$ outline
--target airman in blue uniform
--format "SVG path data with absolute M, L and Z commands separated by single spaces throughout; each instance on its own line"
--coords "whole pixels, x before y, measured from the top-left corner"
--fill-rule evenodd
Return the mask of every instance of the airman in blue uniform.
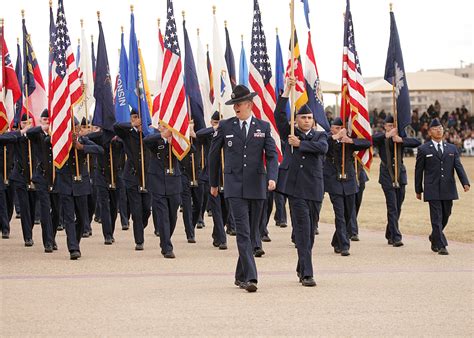
M 334 248 L 334 252 L 346 256 L 350 255 L 349 251 L 350 245 L 349 236 L 351 223 L 351 219 L 355 206 L 355 196 L 358 191 L 354 166 L 354 151 L 366 149 L 371 146 L 370 141 L 363 139 L 353 139 L 347 135 L 347 130 L 343 127 L 343 123 L 340 118 L 336 118 L 332 123 L 330 132 L 328 135 L 328 150 L 324 165 L 324 186 L 325 192 L 329 193 L 335 216 L 335 223 L 336 229 L 331 244 Z M 344 172 L 342 172 L 343 144 L 345 145 Z
M 296 271 L 302 286 L 317 286 L 313 275 L 312 252 L 315 234 L 315 224 L 319 219 L 319 211 L 323 200 L 324 192 L 323 170 L 324 156 L 328 149 L 327 133 L 313 130 L 314 121 L 311 109 L 306 105 L 302 106 L 296 113 L 296 126 L 293 136 L 290 132 L 290 126 L 287 118 L 286 107 L 291 86 L 296 83 L 290 78 L 283 94 L 279 99 L 274 114 L 280 136 L 286 145 L 283 160 L 279 168 L 277 186 L 276 190 L 288 197 L 290 208 L 298 256 L 298 261 Z
M 123 172 L 122 178 L 126 189 L 133 223 L 133 229 L 135 244 L 135 250 L 140 251 L 144 249 L 144 229 L 148 223 L 148 219 L 151 213 L 151 197 L 147 190 L 146 181 L 146 177 L 141 173 L 146 173 L 150 155 L 148 150 L 140 146 L 141 121 L 140 117 L 136 111 L 132 110 L 130 114 L 131 122 L 117 123 L 114 126 L 114 130 L 117 136 L 122 140 L 127 158 Z
M 219 171 L 221 164 L 221 148 L 224 152 L 224 197 L 229 200 L 230 208 L 235 220 L 239 258 L 236 269 L 235 278 L 235 285 L 254 293 L 257 289 L 258 276 L 253 251 L 253 244 L 260 238 L 259 229 L 263 205 L 267 190 L 275 190 L 278 171 L 278 157 L 274 140 L 271 134 L 270 124 L 252 116 L 253 103 L 252 98 L 257 95 L 241 84 L 234 88 L 231 99 L 225 103 L 228 105 L 234 105 L 235 117 L 220 121 L 219 126 L 214 134 L 209 154 L 211 195 L 217 196 L 220 182 Z M 265 170 L 263 158 L 266 162 L 266 170 Z
M 432 231 L 429 237 L 432 251 L 437 252 L 441 255 L 448 255 L 447 247 L 448 243 L 443 231 L 447 225 L 452 209 L 453 200 L 458 199 L 458 196 L 454 174 L 455 171 L 466 193 L 470 190 L 470 184 L 466 173 L 460 161 L 460 156 L 456 147 L 452 144 L 446 142 L 443 138 L 443 127 L 438 119 L 434 119 L 430 124 L 429 133 L 431 140 L 425 143 L 418 148 L 415 170 L 415 186 L 416 198 L 421 200 L 423 194 L 423 200 L 429 203 Z
M 81 129 L 79 121 L 75 118 L 75 130 L 73 134 L 73 146 L 70 151 L 68 158 L 61 168 L 56 171 L 56 185 L 59 192 L 61 205 L 67 238 L 67 246 L 70 253 L 70 260 L 76 260 L 81 257 L 80 247 L 79 245 L 85 227 L 89 220 L 87 205 L 87 199 L 91 192 L 91 185 L 87 163 L 86 154 L 103 154 L 103 148 L 91 141 L 85 136 L 81 136 Z
M 381 161 L 379 175 L 379 184 L 381 185 L 385 195 L 387 210 L 387 224 L 385 236 L 389 245 L 396 247 L 403 246 L 402 237 L 399 226 L 402 205 L 405 197 L 405 187 L 407 183 L 407 174 L 403 159 L 404 148 L 413 148 L 418 147 L 421 143 L 416 139 L 408 137 L 399 137 L 397 128 L 394 127 L 394 119 L 392 115 L 388 115 L 385 120 L 384 125 L 385 132 L 373 135 L 373 145 L 378 148 Z M 397 146 L 397 163 L 395 163 L 395 143 Z M 395 166 L 399 167 L 395 171 Z
M 178 160 L 171 150 L 170 144 L 172 135 L 171 131 L 164 126 L 160 125 L 158 131 L 144 138 L 144 143 L 151 153 L 147 173 L 148 188 L 152 197 L 152 207 L 157 213 L 157 217 L 160 240 L 161 254 L 166 258 L 173 259 L 175 256 L 171 239 L 176 226 L 178 209 L 181 202 L 182 185 L 181 178 L 181 172 Z

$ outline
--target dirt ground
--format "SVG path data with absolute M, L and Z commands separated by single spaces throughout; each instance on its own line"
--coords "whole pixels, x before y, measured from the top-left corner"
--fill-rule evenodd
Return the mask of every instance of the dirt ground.
M 415 196 L 414 185 L 414 179 L 415 157 L 407 157 L 404 161 L 408 175 L 408 183 L 400 221 L 400 227 L 402 234 L 424 235 L 428 236 L 431 230 L 428 203 L 417 200 Z M 384 230 L 387 222 L 385 199 L 382 189 L 378 181 L 380 158 L 374 158 L 369 176 L 369 183 L 367 181 L 362 204 L 358 217 L 359 227 L 377 230 Z M 474 225 L 472 212 L 474 204 L 474 189 L 467 193 L 464 193 L 462 187 L 456 177 L 459 199 L 454 202 L 452 214 L 445 232 L 448 240 L 454 240 L 469 243 L 474 243 Z M 321 212 L 321 222 L 334 224 L 334 215 L 330 201 L 327 194 Z M 469 178 L 472 187 L 474 179 L 474 157 L 462 157 L 461 160 Z

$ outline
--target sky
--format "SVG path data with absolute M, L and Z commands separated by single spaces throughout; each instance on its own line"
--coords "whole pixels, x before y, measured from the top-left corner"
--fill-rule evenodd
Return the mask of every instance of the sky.
M 459 67 L 461 59 L 466 64 L 474 62 L 474 24 L 472 18 L 474 4 L 473 0 L 399 0 L 392 2 L 400 37 L 406 72 L 412 72 L 424 69 Z M 100 11 L 106 42 L 111 73 L 114 78 L 118 68 L 121 26 L 124 27 L 126 46 L 128 50 L 130 22 L 130 4 L 134 5 L 136 31 L 142 51 L 149 80 L 153 80 L 156 74 L 157 56 L 157 19 L 161 17 L 161 26 L 163 33 L 166 17 L 166 0 L 64 0 L 65 12 L 71 39 L 75 51 L 81 32 L 80 20 L 84 18 L 84 28 L 90 44 L 90 35 L 97 44 L 98 29 L 96 12 Z M 241 33 L 244 37 L 244 47 L 248 56 L 250 52 L 250 37 L 253 12 L 253 0 L 174 0 L 174 7 L 181 47 L 184 51 L 181 11 L 185 10 L 186 22 L 195 58 L 197 49 L 196 28 L 200 29 L 201 41 L 212 48 L 213 5 L 216 5 L 216 18 L 220 28 L 221 46 L 225 47 L 224 19 L 227 23 L 237 67 L 240 53 Z M 390 31 L 389 1 L 375 0 L 352 0 L 351 4 L 356 44 L 361 64 L 362 72 L 365 77 L 383 76 Z M 342 51 L 345 0 L 309 0 L 312 41 L 321 80 L 340 84 Z M 32 39 L 33 46 L 45 81 L 47 76 L 49 13 L 49 0 L 0 0 L 1 16 L 5 21 L 5 31 L 6 41 L 14 63 L 16 59 L 16 37 L 22 41 L 21 10 L 25 10 L 26 25 Z M 278 27 L 284 56 L 287 60 L 290 30 L 289 0 L 259 0 L 271 64 L 275 64 L 275 28 Z M 305 53 L 307 41 L 307 30 L 301 0 L 295 0 L 295 21 L 301 53 Z M 57 0 L 53 0 L 53 13 L 56 18 Z

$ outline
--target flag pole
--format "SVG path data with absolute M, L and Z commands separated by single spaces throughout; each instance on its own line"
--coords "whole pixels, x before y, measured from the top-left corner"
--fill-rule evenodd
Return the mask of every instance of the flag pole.
M 4 184 L 8 186 L 7 169 L 7 149 L 5 144 L 3 147 L 3 172 Z M 1 36 L 0 44 L 1 42 L 0 49 L 0 55 L 4 56 L 3 55 L 3 50 L 4 30 L 4 19 L 0 17 L 0 38 Z M 3 101 L 5 101 L 6 95 L 6 91 L 2 91 Z M 2 79 L 4 79 L 6 74 L 2 74 Z M 1 68 L 2 66 L 2 71 L 3 73 L 4 68 L 2 63 Z M 3 63 L 3 59 L 2 62 Z
M 36 191 L 35 186 L 32 180 L 33 171 L 32 154 L 31 145 L 31 141 L 28 137 L 27 142 L 28 148 L 29 180 L 27 187 L 29 191 Z M 29 106 L 28 97 L 28 87 L 27 82 L 26 84 L 24 80 L 25 97 L 26 107 L 26 111 L 27 119 L 29 119 L 29 113 L 28 104 Z M 25 44 L 26 50 L 27 55 L 28 53 L 28 43 L 29 33 L 26 37 L 27 41 Z M 22 19 L 26 18 L 25 17 L 25 11 L 22 9 L 21 11 Z M 24 78 L 27 74 L 23 74 Z
M 50 187 L 49 185 L 49 190 L 51 193 L 54 189 L 54 184 L 56 176 L 56 167 L 54 164 L 54 160 L 53 158 L 52 171 L 52 183 Z M 51 137 L 52 131 L 52 126 L 50 122 L 50 124 L 48 132 Z M 52 111 L 49 111 L 50 121 L 51 122 L 52 120 Z M 52 0 L 49 0 L 49 7 L 52 8 Z M 50 108 L 52 107 L 48 106 L 49 110 Z M 49 82 L 51 82 L 51 77 L 50 80 Z M 50 88 L 48 88 L 49 90 L 50 92 Z M 48 75 L 51 76 L 51 74 Z M 50 84 L 47 85 L 50 86 Z M 49 95 L 49 92 L 48 93 Z
M 394 123 L 394 127 L 397 131 L 397 135 L 398 133 L 398 118 L 396 101 L 395 74 L 395 70 L 392 82 L 392 104 Z M 395 167 L 394 170 L 394 178 L 393 187 L 398 188 L 399 186 L 399 173 L 398 144 L 395 142 L 393 142 L 394 148 L 394 163 Z M 394 11 L 393 10 L 393 5 L 391 2 L 389 5 L 390 8 L 390 12 Z
M 344 130 L 346 127 L 346 105 L 347 107 L 346 100 L 346 89 L 344 88 L 342 95 L 342 99 L 341 116 Z M 342 143 L 342 148 L 341 169 L 341 174 L 339 178 L 342 180 L 346 180 L 345 165 L 345 143 Z
M 222 147 L 221 149 L 221 174 L 222 184 L 220 187 L 220 192 L 223 193 L 224 191 L 224 169 L 225 165 L 224 158 L 224 151 Z M 218 107 L 218 108 L 220 119 L 221 120 L 223 119 L 223 115 L 221 113 L 221 105 L 219 102 Z
M 294 12 L 294 0 L 291 0 L 290 5 L 290 10 L 291 32 L 291 39 L 290 46 L 291 50 L 290 71 L 291 78 L 294 78 L 295 71 L 294 68 L 295 67 L 294 62 L 294 56 L 295 50 L 294 52 L 295 35 Z M 290 105 L 291 109 L 290 120 L 290 133 L 293 137 L 294 133 L 294 127 L 295 119 L 294 115 L 295 107 L 295 87 L 292 85 L 290 93 L 290 99 L 291 103 Z M 293 147 L 291 147 L 291 148 L 293 152 Z

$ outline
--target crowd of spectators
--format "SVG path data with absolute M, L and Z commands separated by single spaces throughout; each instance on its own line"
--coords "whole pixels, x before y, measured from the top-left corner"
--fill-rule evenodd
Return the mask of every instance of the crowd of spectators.
M 412 113 L 411 123 L 407 130 L 410 135 L 417 138 L 422 142 L 429 140 L 428 130 L 431 120 L 435 118 L 439 118 L 444 128 L 446 141 L 455 145 L 461 153 L 470 156 L 474 156 L 474 116 L 463 106 L 450 112 L 448 111 L 442 112 L 440 103 L 437 101 L 429 106 L 427 110 L 420 114 L 419 108 L 414 109 Z M 379 111 L 375 109 L 370 112 L 370 122 L 374 133 L 383 130 L 383 122 L 387 114 L 384 110 Z

